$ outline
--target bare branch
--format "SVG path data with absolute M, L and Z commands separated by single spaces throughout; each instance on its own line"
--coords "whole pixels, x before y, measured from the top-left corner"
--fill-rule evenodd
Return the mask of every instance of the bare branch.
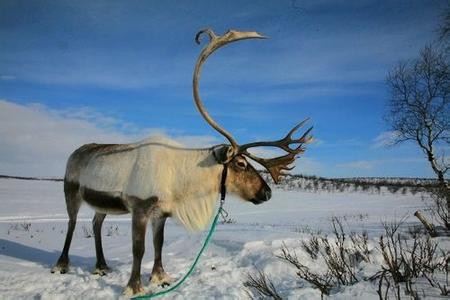
M 265 298 L 269 297 L 276 300 L 280 300 L 282 299 L 275 287 L 271 279 L 267 275 L 267 274 L 257 268 L 257 275 L 252 275 L 251 273 L 247 273 L 247 279 L 244 283 L 244 286 L 252 291 L 256 291 L 259 295 Z

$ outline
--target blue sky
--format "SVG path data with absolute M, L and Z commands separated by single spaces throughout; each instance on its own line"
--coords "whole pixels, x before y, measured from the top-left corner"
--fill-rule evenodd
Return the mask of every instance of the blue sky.
M 295 172 L 332 177 L 383 176 L 432 177 L 432 173 L 422 154 L 413 144 L 393 147 L 381 146 L 389 130 L 382 119 L 388 97 L 384 77 L 397 61 L 415 58 L 420 48 L 434 39 L 441 15 L 446 7 L 446 1 L 139 1 L 4 1 L 0 2 L 0 140 L 0 173 L 24 175 L 62 176 L 65 158 L 80 143 L 95 141 L 108 142 L 129 142 L 153 134 L 163 133 L 194 147 L 224 142 L 200 117 L 192 102 L 192 70 L 201 47 L 194 43 L 195 33 L 202 28 L 211 26 L 219 35 L 231 28 L 243 30 L 256 30 L 271 38 L 266 40 L 240 42 L 220 50 L 210 58 L 203 70 L 201 90 L 206 106 L 213 116 L 242 143 L 262 139 L 273 139 L 283 135 L 298 121 L 310 116 L 317 141 L 309 147 L 305 156 L 298 161 Z

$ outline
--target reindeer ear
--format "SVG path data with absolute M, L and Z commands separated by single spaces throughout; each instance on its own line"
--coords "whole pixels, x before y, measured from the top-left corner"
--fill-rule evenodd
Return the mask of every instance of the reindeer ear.
M 234 154 L 233 148 L 229 145 L 220 145 L 213 148 L 213 154 L 216 160 L 219 164 L 225 164 L 227 163 L 233 158 Z

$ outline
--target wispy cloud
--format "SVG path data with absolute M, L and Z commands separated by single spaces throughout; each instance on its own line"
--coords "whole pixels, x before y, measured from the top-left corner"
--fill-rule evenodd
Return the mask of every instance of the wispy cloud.
M 0 75 L 0 80 L 6 80 L 4 81 L 9 80 L 15 80 L 16 78 L 15 76 L 11 75 Z
M 325 166 L 323 162 L 320 162 L 317 158 L 313 158 L 308 156 L 302 156 L 296 160 L 295 167 L 295 168 L 290 172 L 294 174 L 315 175 L 322 174 L 326 174 L 327 167 Z
M 375 161 L 369 161 L 362 160 L 358 161 L 354 161 L 346 163 L 338 164 L 335 166 L 338 168 L 352 169 L 367 170 L 371 170 L 374 166 Z
M 345 169 L 362 170 L 372 170 L 377 168 L 381 168 L 385 166 L 393 166 L 401 164 L 418 164 L 416 163 L 422 164 L 426 162 L 425 158 L 415 157 L 406 157 L 402 158 L 389 158 L 383 159 L 363 160 L 351 161 L 343 163 L 336 164 L 337 168 Z
M 347 148 L 364 147 L 367 145 L 365 142 L 356 138 L 349 138 L 347 139 L 338 139 L 330 141 L 326 140 L 318 139 L 316 143 L 315 140 L 311 145 L 315 147 L 326 148 Z
M 395 145 L 396 141 L 399 136 L 400 133 L 396 131 L 386 131 L 381 133 L 372 141 L 373 143 L 371 147 L 371 148 L 375 149 L 380 148 L 387 147 Z

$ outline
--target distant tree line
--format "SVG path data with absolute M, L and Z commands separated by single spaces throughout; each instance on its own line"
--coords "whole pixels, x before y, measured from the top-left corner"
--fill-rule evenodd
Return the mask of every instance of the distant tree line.
M 407 194 L 407 193 L 414 194 L 422 192 L 432 192 L 439 187 L 439 182 L 435 179 L 413 178 L 388 178 L 384 177 L 378 178 L 365 177 L 349 178 L 328 178 L 304 175 L 286 175 L 278 186 L 285 190 L 296 190 L 310 192 L 327 192 L 331 193 L 338 192 L 357 192 L 376 193 L 378 194 L 383 192 Z M 265 181 L 272 182 L 270 176 L 266 171 L 261 173 Z

